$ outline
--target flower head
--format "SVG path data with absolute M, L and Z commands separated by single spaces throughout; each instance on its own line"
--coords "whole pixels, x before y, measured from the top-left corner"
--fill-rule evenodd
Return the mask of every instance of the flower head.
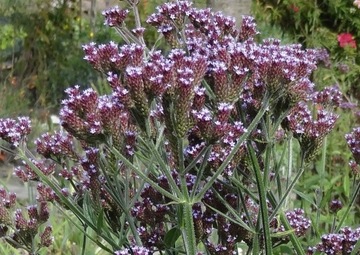
M 288 7 L 295 13 L 296 13 L 300 11 L 300 7 L 295 4 L 292 4 Z
M 360 9 L 360 0 L 355 0 L 353 3 L 353 5 Z
M 340 47 L 344 48 L 348 46 L 348 47 L 356 49 L 357 48 L 355 39 L 354 38 L 352 34 L 348 33 L 342 33 L 337 36 L 337 39 L 339 43 Z
M 31 129 L 31 122 L 29 118 L 27 117 L 18 117 L 16 120 L 7 118 L 8 119 L 0 119 L 0 139 L 2 139 L 8 142 L 17 147 L 24 138 L 30 133 Z
M 329 208 L 332 213 L 337 213 L 343 206 L 341 201 L 337 199 L 333 200 L 332 200 L 329 205 Z
M 111 27 L 116 26 L 121 26 L 126 18 L 129 12 L 129 10 L 125 9 L 120 9 L 119 6 L 116 6 L 112 8 L 104 11 L 101 13 L 105 16 L 105 20 L 104 24 Z
M 360 127 L 356 127 L 358 128 L 354 128 L 351 133 L 345 135 L 345 138 L 350 149 L 357 164 L 360 164 Z
M 318 251 L 328 255 L 333 254 L 350 254 L 354 248 L 355 244 L 360 238 L 360 228 L 352 229 L 348 227 L 343 227 L 337 234 L 335 233 L 326 234 L 321 237 L 321 242 L 311 249 L 314 251 Z

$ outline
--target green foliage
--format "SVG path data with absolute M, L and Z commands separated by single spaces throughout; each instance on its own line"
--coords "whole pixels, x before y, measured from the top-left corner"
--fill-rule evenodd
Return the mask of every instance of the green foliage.
M 28 3 L 19 1 L 9 1 L 2 6 L 4 15 L 5 29 L 1 31 L 6 36 L 1 39 L 1 48 L 4 49 L 1 60 L 8 65 L 0 77 L 6 84 L 9 78 L 16 83 L 13 85 L 23 92 L 28 100 L 29 107 L 46 107 L 56 109 L 63 97 L 63 90 L 71 85 L 78 84 L 84 86 L 89 83 L 96 80 L 96 74 L 87 63 L 82 60 L 83 56 L 82 45 L 92 39 L 98 42 L 111 40 L 112 35 L 108 31 L 100 30 L 94 32 L 90 25 L 89 18 L 80 13 L 79 5 L 70 5 L 68 1 L 34 1 Z M 101 28 L 100 22 L 97 18 L 95 26 Z M 5 93 L 4 100 L 8 100 Z
M 266 35 L 276 30 L 282 33 L 275 33 L 273 37 L 284 38 L 288 41 L 299 43 L 304 47 L 319 47 L 327 49 L 330 56 L 331 62 L 329 66 L 318 68 L 313 74 L 312 79 L 317 88 L 337 84 L 343 93 L 345 101 L 352 105 L 351 109 L 338 109 L 339 119 L 334 130 L 325 140 L 322 155 L 317 158 L 317 162 L 313 166 L 312 171 L 305 172 L 297 186 L 297 195 L 299 199 L 293 204 L 317 215 L 312 219 L 315 237 L 320 238 L 322 234 L 333 230 L 333 217 L 338 221 L 342 218 L 345 225 L 359 226 L 359 205 L 355 204 L 356 209 L 352 211 L 343 218 L 346 208 L 339 211 L 336 216 L 329 212 L 328 206 L 331 200 L 335 198 L 339 199 L 344 203 L 350 203 L 356 184 L 356 176 L 346 166 L 352 155 L 348 152 L 344 136 L 353 127 L 359 124 L 358 111 L 360 81 L 360 52 L 358 48 L 360 40 L 360 10 L 355 5 L 354 1 L 339 0 L 329 1 L 285 0 L 281 1 L 259 0 L 253 5 L 253 10 L 260 27 L 264 27 Z M 349 34 L 350 42 L 344 45 L 340 36 L 344 33 Z

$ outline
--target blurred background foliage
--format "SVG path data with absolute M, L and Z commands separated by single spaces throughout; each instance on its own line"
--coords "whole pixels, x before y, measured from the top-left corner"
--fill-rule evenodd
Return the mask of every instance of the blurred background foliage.
M 105 29 L 101 24 L 102 20 L 93 15 L 82 14 L 81 5 L 75 1 L 34 0 L 26 1 L 1 0 L 0 6 L 1 22 L 4 26 L 0 33 L 1 61 L 1 71 L 0 75 L 2 99 L 0 105 L 0 115 L 14 115 L 39 108 L 53 110 L 57 108 L 63 96 L 63 90 L 73 84 L 86 85 L 97 80 L 97 75 L 83 59 L 81 45 L 90 41 L 103 42 L 111 40 L 113 36 L 110 30 Z
M 101 82 L 101 78 L 83 59 L 83 52 L 81 46 L 92 41 L 99 43 L 104 43 L 112 40 L 122 43 L 115 31 L 104 26 L 101 11 L 105 8 L 117 4 L 121 5 L 124 1 L 76 0 L 0 0 L 0 116 L 15 116 L 19 114 L 30 114 L 35 111 L 40 119 L 46 118 L 47 114 L 43 116 L 38 112 L 46 113 L 56 112 L 63 97 L 65 89 L 76 84 L 84 87 Z M 140 14 L 143 21 L 152 13 L 156 6 L 165 1 L 159 0 L 141 0 L 139 6 Z M 154 31 L 149 30 L 146 35 L 146 39 L 150 46 L 156 40 Z M 206 1 L 197 1 L 199 6 L 204 6 Z

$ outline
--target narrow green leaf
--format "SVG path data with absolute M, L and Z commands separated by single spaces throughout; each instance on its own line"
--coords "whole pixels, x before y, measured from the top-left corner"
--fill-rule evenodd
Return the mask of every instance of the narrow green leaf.
M 226 215 L 214 208 L 210 207 L 213 210 L 217 213 L 222 215 L 225 218 L 241 226 L 248 231 L 254 234 L 256 233 L 255 230 L 251 229 L 241 218 L 239 215 L 239 212 L 234 209 L 215 189 L 213 192 L 223 205 L 228 209 L 229 213 L 231 213 L 234 218 L 234 219 L 231 217 L 227 215 Z
M 119 151 L 112 147 L 110 148 L 109 146 L 109 150 L 116 156 L 128 167 L 137 174 L 137 175 L 148 183 L 155 189 L 163 195 L 176 202 L 181 202 L 181 200 L 180 199 L 169 192 L 162 188 L 155 182 L 149 178 L 147 174 L 144 173 L 144 171 L 135 166 L 119 152 Z
M 356 243 L 353 250 L 352 251 L 350 255 L 356 255 L 360 254 L 360 238 Z
M 105 227 L 104 216 L 104 211 L 105 210 L 101 209 L 97 217 L 97 220 L 96 225 L 98 230 L 101 231 L 106 228 L 108 227 L 106 225 Z
M 174 247 L 174 246 L 176 242 L 179 238 L 181 235 L 181 230 L 177 227 L 175 227 L 171 229 L 165 234 L 164 241 L 164 243 L 166 247 L 170 248 Z
M 198 170 L 197 168 L 197 177 L 190 196 L 192 201 L 193 200 L 196 195 L 198 188 L 199 187 L 203 177 L 203 174 L 208 163 L 208 159 L 210 155 L 211 151 L 212 145 L 208 146 L 207 146 L 205 150 L 200 152 L 200 154 L 205 154 L 203 158 L 200 166 Z M 185 172 L 188 172 L 188 167 L 185 170 Z M 193 162 L 197 162 L 197 159 L 196 161 Z M 193 169 L 191 168 L 189 168 L 189 169 Z M 198 158 L 197 156 L 196 159 Z
M 204 147 L 194 159 L 186 166 L 185 171 L 186 172 L 188 172 L 196 166 L 201 159 L 202 164 L 207 162 L 207 160 L 205 160 L 209 157 L 205 155 L 209 154 L 211 151 L 212 145 L 211 145 Z
M 223 217 L 236 224 L 242 227 L 248 231 L 254 234 L 256 233 L 253 229 L 249 228 L 249 226 L 243 221 L 241 219 L 237 214 L 232 213 L 235 218 L 237 219 L 232 218 L 215 208 L 207 204 L 205 205 L 215 212 Z
M 95 225 L 96 224 L 96 220 L 93 219 L 95 219 L 94 214 L 95 214 L 93 206 L 93 202 L 90 196 L 89 192 L 85 192 L 84 196 L 83 209 L 84 214 L 87 218 L 88 219 Z
M 270 234 L 270 228 L 268 215 L 267 198 L 263 180 L 263 178 L 259 163 L 254 149 L 252 143 L 248 141 L 247 143 L 247 147 L 251 161 L 253 166 L 253 170 L 255 175 L 256 181 L 256 185 L 258 190 L 259 196 L 260 212 L 261 216 L 262 217 L 258 218 L 258 223 L 261 218 L 261 224 L 264 238 L 265 248 L 265 254 L 273 254 L 272 251 L 272 242 Z
M 297 195 L 310 203 L 311 205 L 316 206 L 316 204 L 314 202 L 313 196 L 308 196 L 310 195 L 304 194 L 305 193 L 299 191 L 295 189 L 292 191 Z
M 73 227 L 74 226 L 82 232 L 88 238 L 102 249 L 110 253 L 113 253 L 113 251 L 107 247 L 98 239 L 96 239 L 94 238 L 85 231 L 84 232 L 83 226 L 81 226 L 72 219 L 61 207 L 57 206 L 57 207 L 67 219 L 68 220 L 72 223 Z M 115 245 L 112 247 L 116 247 Z M 96 231 L 95 229 L 92 230 Z
M 142 143 L 142 144 L 146 144 L 150 148 L 151 154 L 154 158 L 159 166 L 159 167 L 161 171 L 166 177 L 172 190 L 176 193 L 178 198 L 182 198 L 182 193 L 176 183 L 171 173 L 171 168 L 170 170 L 169 164 L 167 164 L 161 156 L 155 146 L 152 140 L 150 141 L 144 141 L 139 135 L 138 140 L 143 142 Z M 147 165 L 150 162 L 142 162 Z
M 274 254 L 293 254 L 294 252 L 292 248 L 287 245 L 281 245 L 280 247 L 276 248 L 276 251 L 275 250 Z M 280 251 L 276 252 L 278 250 Z
M 251 191 L 251 190 L 244 186 L 242 182 L 240 182 L 237 178 L 231 177 L 230 178 L 230 179 L 233 185 L 234 183 L 236 187 L 240 189 L 253 200 L 256 201 L 258 201 L 258 199 Z
M 290 234 L 295 232 L 295 231 L 293 228 L 292 230 L 288 230 L 283 232 L 279 232 L 271 234 L 271 237 L 274 238 L 281 238 L 289 235 Z
M 295 185 L 301 176 L 304 171 L 304 169 L 302 166 L 293 180 L 290 184 L 288 188 L 283 195 L 283 196 L 280 200 L 278 204 L 273 211 L 269 219 L 270 220 L 277 214 L 279 210 L 282 206 L 288 196 L 289 196 Z

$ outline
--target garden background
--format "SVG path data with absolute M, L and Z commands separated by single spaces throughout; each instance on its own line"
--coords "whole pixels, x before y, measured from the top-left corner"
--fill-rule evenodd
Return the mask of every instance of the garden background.
M 310 77 L 319 90 L 332 85 L 342 91 L 342 104 L 334 110 L 340 116 L 333 131 L 326 137 L 319 152 L 296 185 L 296 192 L 292 196 L 293 207 L 303 208 L 312 221 L 312 233 L 319 238 L 308 246 L 314 245 L 320 241 L 320 235 L 334 230 L 334 222 L 347 215 L 343 222 L 344 226 L 358 227 L 360 223 L 360 198 L 352 202 L 359 175 L 358 169 L 348 167 L 352 156 L 345 139 L 345 134 L 360 124 L 360 111 L 358 107 L 360 96 L 360 56 L 359 52 L 360 32 L 360 3 L 346 0 L 325 1 L 291 0 L 255 0 L 251 1 L 235 1 L 233 6 L 227 1 L 193 1 L 195 6 L 202 7 L 210 6 L 217 10 L 225 7 L 220 3 L 226 3 L 228 10 L 224 9 L 226 14 L 236 15 L 239 22 L 242 14 L 250 14 L 255 17 L 260 34 L 258 39 L 273 38 L 281 39 L 282 43 L 299 43 L 305 48 L 324 48 L 329 54 L 330 58 L 318 67 Z M 104 21 L 100 11 L 115 4 L 124 4 L 118 1 L 34 0 L 29 1 L 15 0 L 0 0 L 0 117 L 15 117 L 21 115 L 29 115 L 32 120 L 33 131 L 29 138 L 34 140 L 40 133 L 59 128 L 56 117 L 61 102 L 65 97 L 65 89 L 77 84 L 83 89 L 92 88 L 100 93 L 105 93 L 106 77 L 98 73 L 84 59 L 84 53 L 81 46 L 90 42 L 105 43 L 111 40 L 122 42 L 115 31 L 103 26 Z M 54 225 L 53 234 L 55 238 L 50 253 L 44 252 L 40 254 L 79 254 L 85 249 L 85 254 L 108 254 L 91 242 L 84 248 L 82 234 L 73 228 L 69 218 L 63 218 L 54 206 L 54 212 L 50 220 Z M 8 147 L 0 152 L 0 165 L 3 184 L 19 194 L 19 203 L 24 204 L 34 200 L 35 187 L 23 184 L 12 175 L 12 166 L 17 163 L 16 155 L 11 154 L 12 148 Z M 164 2 L 159 0 L 141 0 L 139 6 L 140 17 L 144 20 L 152 13 L 157 5 Z M 0 254 L 23 254 L 4 242 L 0 244 Z M 347 206 L 334 211 L 330 205 L 336 200 L 345 205 L 353 203 L 349 213 Z M 156 40 L 155 35 L 149 33 L 145 39 L 150 44 Z M 285 246 L 279 248 L 279 254 L 291 254 Z M 95 237 L 96 233 L 89 231 L 89 235 Z

